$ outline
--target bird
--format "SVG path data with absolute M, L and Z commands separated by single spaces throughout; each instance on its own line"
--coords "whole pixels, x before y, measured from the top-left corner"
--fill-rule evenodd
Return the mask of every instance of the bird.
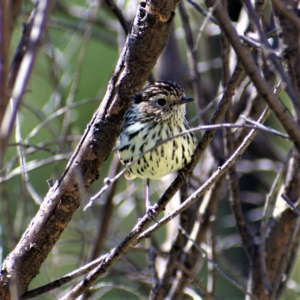
M 145 198 L 146 212 L 151 214 L 156 211 L 150 200 L 150 180 L 158 180 L 168 174 L 179 170 L 185 167 L 191 160 L 192 155 L 196 147 L 197 140 L 195 136 L 192 132 L 188 132 L 190 128 L 185 116 L 186 112 L 186 103 L 193 101 L 193 98 L 186 96 L 183 88 L 175 82 L 167 81 L 156 81 L 133 95 L 132 103 L 124 117 L 119 138 L 117 142 L 118 155 L 121 163 L 127 167 L 125 174 L 126 179 L 133 179 L 136 177 L 146 179 L 146 200 Z

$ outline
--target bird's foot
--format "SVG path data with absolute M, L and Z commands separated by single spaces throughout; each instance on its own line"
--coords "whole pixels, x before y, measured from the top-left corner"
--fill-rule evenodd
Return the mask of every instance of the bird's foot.
M 157 210 L 158 206 L 157 204 L 153 205 L 152 205 L 148 203 L 146 206 L 146 213 L 150 219 L 151 219 L 157 223 L 157 218 L 158 218 L 157 214 L 158 212 Z

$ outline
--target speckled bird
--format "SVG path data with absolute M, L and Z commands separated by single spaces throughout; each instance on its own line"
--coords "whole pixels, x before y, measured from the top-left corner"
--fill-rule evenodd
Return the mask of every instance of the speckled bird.
M 196 139 L 193 133 L 182 134 L 190 128 L 185 117 L 186 111 L 186 103 L 190 102 L 194 99 L 186 96 L 183 88 L 174 82 L 158 81 L 148 86 L 144 89 L 134 95 L 132 105 L 126 113 L 122 124 L 120 137 L 117 145 L 119 157 L 122 163 L 128 167 L 125 175 L 127 179 L 132 179 L 136 177 L 147 179 L 147 186 L 149 186 L 149 179 L 159 179 L 170 173 L 181 169 L 189 163 L 192 155 L 196 146 Z M 146 200 L 146 206 L 150 205 L 149 199 Z M 181 135 L 172 139 L 172 137 L 182 133 Z M 149 198 L 149 190 L 147 197 Z

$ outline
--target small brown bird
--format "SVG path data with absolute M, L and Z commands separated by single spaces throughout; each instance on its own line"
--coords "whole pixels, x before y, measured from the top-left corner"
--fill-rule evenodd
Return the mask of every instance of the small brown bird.
M 173 82 L 158 81 L 148 86 L 144 89 L 134 95 L 132 105 L 126 113 L 122 124 L 120 137 L 117 145 L 119 157 L 122 163 L 128 167 L 125 176 L 128 179 L 139 177 L 147 180 L 146 199 L 146 206 L 147 212 L 152 209 L 149 192 L 149 179 L 159 179 L 170 173 L 181 169 L 189 163 L 192 155 L 196 146 L 196 139 L 193 133 L 186 133 L 172 139 L 172 137 L 189 130 L 188 122 L 185 118 L 186 109 L 184 105 L 194 99 L 185 96 L 184 90 L 177 84 Z

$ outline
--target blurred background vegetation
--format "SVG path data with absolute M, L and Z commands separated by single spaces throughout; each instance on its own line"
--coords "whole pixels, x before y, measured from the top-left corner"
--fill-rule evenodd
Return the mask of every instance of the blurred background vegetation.
M 95 5 L 94 1 L 74 0 L 59 0 L 53 9 L 24 99 L 22 103 L 4 160 L 0 181 L 2 190 L 1 223 L 1 261 L 10 253 L 35 215 L 49 188 L 47 182 L 50 178 L 54 181 L 60 177 L 71 155 L 103 97 L 126 39 L 126 34 L 110 7 L 102 0 L 95 20 L 90 19 Z M 112 174 L 114 168 L 120 169 L 116 153 L 112 153 L 101 170 L 100 177 L 92 186 L 82 204 L 43 265 L 40 273 L 30 285 L 30 290 L 52 281 L 84 265 L 89 259 L 96 238 L 101 230 L 99 220 L 103 217 L 105 201 L 108 194 L 112 197 L 113 215 L 101 254 L 106 253 L 119 244 L 144 213 L 144 182 L 139 179 L 128 181 L 122 177 L 118 182 L 113 194 L 107 193 L 90 208 L 84 212 L 83 208 L 90 198 L 102 188 L 104 179 Z M 243 211 L 253 234 L 258 236 L 263 204 L 270 187 L 288 152 L 291 144 L 287 141 L 263 132 L 259 135 L 237 164 Z M 222 92 L 222 70 L 220 29 L 210 21 L 202 28 L 205 18 L 188 1 L 182 1 L 187 11 L 194 39 L 200 41 L 196 45 L 197 69 L 201 77 L 206 111 L 200 113 L 196 102 L 188 106 L 188 117 L 193 127 L 200 126 L 204 119 L 210 120 Z M 231 279 L 226 278 L 219 272 L 217 276 L 215 299 L 242 299 L 246 294 L 237 288 L 232 280 L 236 281 L 245 287 L 249 269 L 248 261 L 230 208 L 228 184 L 224 182 L 216 216 L 216 240 L 217 262 Z M 110 269 L 99 282 L 91 299 L 147 299 L 151 286 L 151 277 L 147 257 L 147 241 L 132 250 Z M 195 96 L 191 79 L 191 64 L 181 17 L 177 11 L 171 43 L 153 71 L 154 78 L 177 81 L 184 86 L 188 95 Z M 220 150 L 219 157 L 213 161 L 206 157 L 196 170 L 189 189 L 189 194 L 198 182 L 203 182 L 207 177 L 197 181 L 202 175 L 208 176 L 224 161 L 222 130 L 219 130 L 214 140 L 216 148 Z M 177 224 L 176 219 L 153 235 L 152 241 L 159 251 L 168 251 L 173 239 Z M 236 116 L 240 115 L 256 92 L 246 76 L 234 98 Z M 287 287 L 280 299 L 300 299 L 300 259 L 294 263 Z M 27 21 L 35 5 L 29 1 L 24 1 L 21 12 L 13 32 L 13 40 L 10 50 L 12 59 L 21 36 L 23 23 Z M 237 5 L 229 8 L 240 35 L 246 29 L 249 19 L 244 9 Z M 133 19 L 138 5 L 138 1 L 115 1 L 129 25 Z M 156 202 L 175 176 L 171 175 L 161 181 L 151 182 L 152 202 Z M 59 299 L 74 282 L 37 298 L 42 299 Z M 208 278 L 208 263 L 203 257 L 203 267 L 199 269 L 199 277 L 206 285 Z M 272 115 L 266 124 L 280 130 L 283 129 Z M 175 207 L 180 201 L 177 195 L 168 206 Z M 164 262 L 157 261 L 158 273 L 164 269 Z M 237 62 L 231 51 L 231 71 Z M 202 289 L 196 284 L 192 284 L 193 289 L 200 295 Z M 265 17 L 264 22 L 271 28 L 271 17 Z M 282 98 L 289 107 L 289 98 L 282 93 Z M 265 16 L 269 15 L 271 8 L 267 4 Z M 195 299 L 199 298 L 191 293 L 189 297 Z M 204 240 L 202 247 L 209 249 Z M 199 141 L 201 137 L 200 131 L 197 135 Z M 206 156 L 212 156 L 210 149 Z

